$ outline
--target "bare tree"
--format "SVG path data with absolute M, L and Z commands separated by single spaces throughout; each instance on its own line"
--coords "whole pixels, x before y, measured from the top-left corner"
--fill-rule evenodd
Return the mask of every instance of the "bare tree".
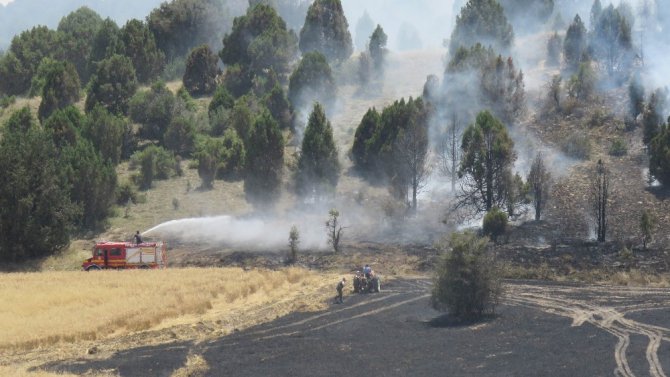
M 428 162 L 428 132 L 427 125 L 422 121 L 418 119 L 412 119 L 406 129 L 401 131 L 395 143 L 394 168 L 396 174 L 392 177 L 392 184 L 406 187 L 405 191 L 408 196 L 411 190 L 411 209 L 416 212 L 417 204 L 417 195 L 424 187 L 427 179 L 430 173 L 430 168 Z
M 596 228 L 597 242 L 604 242 L 606 238 L 607 224 L 607 209 L 609 197 L 609 173 L 600 159 L 594 172 L 591 188 L 591 197 L 594 220 Z
M 532 163 L 530 171 L 527 179 L 532 197 L 532 203 L 535 210 L 535 219 L 536 221 L 541 219 L 541 211 L 544 209 L 549 198 L 549 192 L 551 176 L 545 165 L 545 163 L 541 152 L 538 152 Z
M 460 142 L 461 138 L 461 126 L 458 121 L 457 114 L 453 112 L 450 125 L 447 128 L 446 133 L 439 146 L 438 155 L 438 165 L 441 173 L 451 179 L 451 189 L 452 193 L 456 193 L 456 183 L 458 179 L 458 172 L 461 156 Z
M 326 225 L 328 238 L 328 243 L 333 246 L 333 249 L 336 253 L 339 252 L 339 248 L 341 237 L 344 229 L 339 223 L 339 211 L 335 209 L 331 209 L 329 212 L 329 218 L 325 225 Z
M 289 263 L 293 263 L 297 262 L 298 247 L 300 242 L 300 236 L 297 228 L 294 224 L 290 229 L 289 236 L 289 249 L 290 247 L 289 256 Z
M 560 74 L 552 76 L 551 82 L 549 84 L 548 99 L 549 101 L 557 112 L 561 109 L 560 102 L 561 88 L 562 78 Z

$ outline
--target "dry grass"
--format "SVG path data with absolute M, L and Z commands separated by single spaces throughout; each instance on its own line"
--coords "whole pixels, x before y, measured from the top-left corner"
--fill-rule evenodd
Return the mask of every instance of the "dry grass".
M 46 347 L 63 342 L 73 342 L 103 338 L 112 334 L 116 336 L 136 331 L 196 322 L 211 319 L 221 324 L 221 331 L 226 332 L 225 324 L 240 328 L 296 310 L 319 309 L 323 304 L 323 299 L 314 299 L 320 292 L 331 291 L 323 288 L 331 282 L 327 277 L 296 268 L 277 271 L 257 270 L 245 271 L 234 268 L 220 269 L 176 269 L 145 271 L 103 271 L 94 273 L 70 272 L 18 273 L 0 275 L 0 301 L 11 304 L 0 307 L 0 350 L 14 351 Z M 253 315 L 253 311 L 262 312 L 259 308 L 265 308 L 263 315 Z
M 206 361 L 202 356 L 198 355 L 189 355 L 185 366 L 177 370 L 173 373 L 171 377 L 197 377 L 204 376 L 208 372 L 210 368 Z

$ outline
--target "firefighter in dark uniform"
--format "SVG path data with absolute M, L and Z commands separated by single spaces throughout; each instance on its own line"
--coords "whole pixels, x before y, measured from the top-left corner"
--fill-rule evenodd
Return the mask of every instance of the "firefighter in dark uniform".
M 142 243 L 142 238 L 140 234 L 139 229 L 134 236 L 135 245 L 136 244 L 138 245 Z
M 338 284 L 336 288 L 338 294 L 336 298 L 336 303 L 343 303 L 343 290 L 346 282 L 346 278 L 344 276 L 341 281 Z

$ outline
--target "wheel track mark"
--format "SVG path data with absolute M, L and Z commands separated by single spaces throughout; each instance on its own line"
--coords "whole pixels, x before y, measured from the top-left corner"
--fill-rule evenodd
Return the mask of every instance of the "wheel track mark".
M 262 330 L 253 331 L 248 335 L 261 335 L 270 332 L 296 326 L 302 325 L 308 322 L 345 311 L 352 310 L 356 308 L 380 301 L 384 301 L 397 296 L 401 295 L 401 293 L 395 293 L 387 295 L 373 299 L 364 301 L 341 309 L 329 311 L 314 315 L 310 317 L 291 323 Z
M 426 294 L 420 296 L 405 300 L 389 305 L 365 312 L 349 317 L 333 321 L 325 324 L 310 328 L 306 329 L 303 331 L 295 331 L 269 335 L 257 339 L 260 340 L 265 340 L 285 336 L 291 336 L 299 334 L 303 332 L 320 330 L 324 328 L 333 326 L 352 320 L 380 313 L 387 310 L 393 309 L 400 306 L 429 297 L 431 294 Z
M 649 367 L 650 376 L 659 377 L 665 377 L 658 355 L 658 350 L 663 340 L 667 340 L 662 333 L 670 330 L 665 328 L 643 324 L 626 318 L 622 313 L 613 308 L 596 306 L 565 297 L 555 298 L 542 293 L 548 289 L 540 289 L 536 287 L 524 286 L 526 291 L 512 288 L 512 291 L 516 291 L 516 297 L 508 297 L 508 301 L 525 306 L 533 306 L 552 313 L 562 315 L 573 318 L 573 325 L 588 322 L 616 336 L 618 341 L 615 351 L 615 359 L 617 363 L 616 374 L 624 376 L 634 376 L 627 361 L 626 352 L 630 342 L 630 332 L 645 336 L 650 339 L 645 354 Z M 576 293 L 576 289 L 561 289 L 556 291 L 560 291 L 564 293 Z M 629 292 L 643 291 L 648 294 L 648 290 L 629 290 Z M 597 315 L 603 319 L 596 319 L 594 315 Z M 531 290 L 535 293 L 527 293 Z M 595 292 L 599 290 L 590 289 Z

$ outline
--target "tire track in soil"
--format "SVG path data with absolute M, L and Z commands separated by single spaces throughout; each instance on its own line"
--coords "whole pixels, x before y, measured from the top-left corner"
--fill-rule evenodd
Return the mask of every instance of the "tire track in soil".
M 645 357 L 649 366 L 649 374 L 654 377 L 666 377 L 659 359 L 658 351 L 663 341 L 669 341 L 668 336 L 670 329 L 664 327 L 645 324 L 626 318 L 624 314 L 644 310 L 648 307 L 654 309 L 667 306 L 670 301 L 667 290 L 638 288 L 590 287 L 585 288 L 553 286 L 538 286 L 523 284 L 509 284 L 505 299 L 510 304 L 536 308 L 545 312 L 567 317 L 573 320 L 572 326 L 579 326 L 585 323 L 589 323 L 615 336 L 618 340 L 614 350 L 614 355 L 617 367 L 613 374 L 618 376 L 627 377 L 635 376 L 628 362 L 627 355 L 631 335 L 641 335 L 649 339 L 645 352 Z M 656 296 L 663 294 L 665 303 L 622 305 L 620 309 L 607 305 L 598 305 L 593 303 L 613 295 L 620 294 L 631 299 L 639 300 L 641 296 L 652 294 Z

